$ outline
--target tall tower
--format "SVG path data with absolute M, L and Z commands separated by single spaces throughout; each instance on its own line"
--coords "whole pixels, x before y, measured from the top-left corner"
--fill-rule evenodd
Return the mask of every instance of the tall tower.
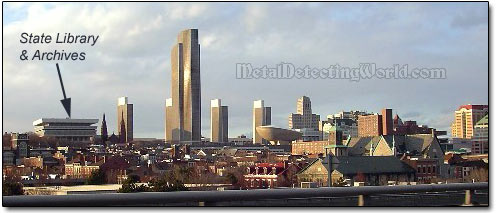
M 215 99 L 211 101 L 211 141 L 214 142 L 228 142 L 228 107 L 226 106 L 222 106 L 221 103 L 221 99 Z
M 320 115 L 314 114 L 312 114 L 311 102 L 309 97 L 303 96 L 297 100 L 297 113 L 291 113 L 289 116 L 289 128 L 292 129 L 300 129 L 307 128 L 315 130 L 319 130 L 319 127 Z
M 117 128 L 119 135 L 126 135 L 125 142 L 129 142 L 133 141 L 133 104 L 129 104 L 128 101 L 128 97 L 121 97 L 118 99 L 117 114 L 117 124 L 119 124 Z M 122 128 L 122 125 L 124 125 L 124 128 Z
M 254 101 L 253 116 L 253 143 L 256 144 L 265 144 L 268 142 L 260 136 L 256 131 L 256 127 L 260 126 L 271 125 L 271 107 L 265 107 L 264 105 L 264 101 L 262 100 L 256 100 L 258 101 Z
M 200 72 L 200 45 L 198 41 L 198 29 L 189 29 L 180 32 L 177 38 L 177 43 L 173 46 L 171 54 L 171 70 L 172 76 L 171 81 L 172 100 L 171 113 L 168 114 L 172 119 L 166 118 L 166 129 L 171 128 L 171 133 L 170 141 L 201 141 L 201 95 Z
M 451 126 L 452 133 L 452 137 L 457 138 L 464 138 L 469 139 L 474 136 L 474 132 L 473 132 L 475 124 L 487 114 L 488 114 L 489 109 L 488 105 L 472 105 L 463 105 L 458 108 L 455 112 L 455 117 L 454 121 Z
M 108 139 L 107 125 L 106 122 L 105 118 L 105 114 L 103 114 L 103 118 L 101 126 L 101 134 L 102 144 L 106 144 L 105 143 Z

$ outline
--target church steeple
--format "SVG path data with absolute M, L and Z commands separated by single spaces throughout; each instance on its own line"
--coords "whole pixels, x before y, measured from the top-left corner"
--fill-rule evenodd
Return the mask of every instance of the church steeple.
M 126 141 L 126 128 L 124 120 L 124 116 L 123 114 L 124 114 L 122 111 L 122 117 L 120 118 L 122 118 L 120 122 L 120 129 L 119 142 L 122 143 L 126 143 L 127 139 Z
M 101 135 L 102 143 L 105 144 L 105 143 L 108 139 L 107 124 L 106 125 L 105 112 L 103 115 L 103 118 L 101 126 Z

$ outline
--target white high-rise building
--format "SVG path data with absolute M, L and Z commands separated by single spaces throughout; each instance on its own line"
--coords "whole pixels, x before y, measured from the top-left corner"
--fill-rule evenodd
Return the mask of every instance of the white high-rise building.
M 271 125 L 271 107 L 265 107 L 264 105 L 264 101 L 262 100 L 256 100 L 258 101 L 254 101 L 253 116 L 253 143 L 256 144 L 265 144 L 268 142 L 260 136 L 256 131 L 256 127 L 261 126 Z

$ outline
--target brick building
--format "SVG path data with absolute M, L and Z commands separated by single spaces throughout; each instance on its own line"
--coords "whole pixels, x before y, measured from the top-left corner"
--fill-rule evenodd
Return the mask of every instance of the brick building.
M 359 137 L 374 136 L 378 136 L 382 134 L 383 132 L 382 127 L 383 129 L 382 119 L 382 115 L 378 114 L 373 114 L 375 115 L 362 115 L 358 117 L 358 133 Z

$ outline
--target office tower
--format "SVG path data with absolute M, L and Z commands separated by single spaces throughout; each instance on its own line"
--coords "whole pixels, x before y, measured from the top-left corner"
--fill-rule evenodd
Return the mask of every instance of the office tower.
M 89 143 L 94 141 L 94 136 L 96 135 L 97 127 L 92 125 L 98 123 L 98 119 L 76 119 L 70 118 L 66 119 L 50 118 L 42 118 L 33 122 L 35 134 L 41 137 L 45 136 L 57 138 L 58 140 L 70 142 L 84 142 Z
M 101 126 L 101 134 L 102 144 L 106 144 L 105 143 L 108 139 L 107 124 L 106 126 L 105 114 L 103 114 L 103 118 Z
M 256 100 L 258 101 L 254 101 L 253 116 L 253 143 L 256 144 L 267 144 L 267 141 L 260 136 L 256 131 L 256 127 L 261 126 L 271 125 L 271 107 L 265 107 L 264 105 L 264 101 L 262 100 Z
M 451 126 L 452 134 L 452 138 L 464 138 L 469 139 L 474 136 L 473 130 L 475 124 L 487 114 L 489 109 L 488 105 L 463 105 L 458 108 L 455 112 L 455 119 Z
M 289 115 L 289 128 L 292 129 L 302 129 L 306 128 L 314 130 L 319 130 L 319 127 L 320 115 L 312 114 L 311 103 L 310 99 L 308 97 L 304 96 L 300 98 L 299 98 L 297 102 L 297 113 L 293 113 Z
M 201 141 L 201 95 L 200 72 L 200 45 L 198 42 L 198 29 L 190 29 L 180 32 L 177 38 L 177 43 L 173 46 L 171 54 L 171 69 L 172 77 L 171 79 L 172 113 L 168 114 L 172 119 L 166 118 L 166 126 L 170 126 L 172 137 L 167 137 L 172 141 Z
M 173 137 L 172 126 L 174 115 L 173 117 L 172 98 L 167 98 L 165 104 L 165 141 L 167 142 L 171 142 Z
M 221 104 L 221 100 L 219 99 L 213 99 L 215 100 L 211 100 L 211 142 L 228 142 L 228 107 L 226 106 L 222 106 Z
M 389 109 L 386 108 L 382 109 L 382 135 L 392 135 L 393 133 L 393 124 L 392 109 Z
M 382 116 L 379 114 L 376 114 L 372 115 L 366 115 L 364 116 L 362 115 L 358 117 L 358 135 L 359 137 L 372 136 L 378 136 L 382 134 Z
M 117 130 L 120 136 L 121 135 L 125 135 L 125 142 L 131 142 L 133 139 L 133 104 L 129 104 L 128 101 L 128 97 L 121 97 L 118 99 L 117 116 L 117 125 L 118 123 Z M 124 128 L 121 128 L 123 124 Z

